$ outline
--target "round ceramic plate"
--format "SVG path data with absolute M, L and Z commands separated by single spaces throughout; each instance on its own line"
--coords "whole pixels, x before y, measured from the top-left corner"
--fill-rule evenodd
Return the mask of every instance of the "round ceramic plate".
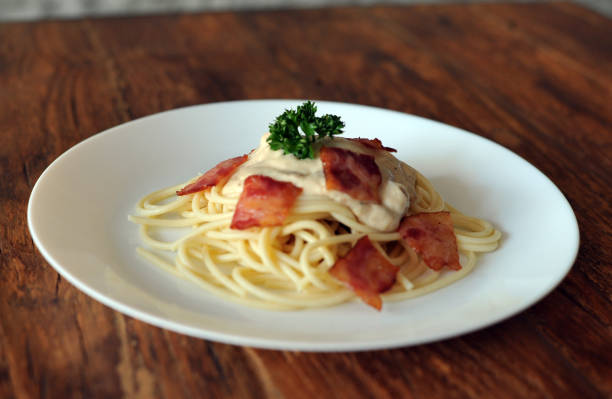
M 398 149 L 397 156 L 426 175 L 446 200 L 464 213 L 491 220 L 504 234 L 499 250 L 480 256 L 475 270 L 464 279 L 428 295 L 396 303 L 385 303 L 380 313 L 357 301 L 326 309 L 280 312 L 254 309 L 226 302 L 203 291 L 194 284 L 164 272 L 136 255 L 135 249 L 139 244 L 138 227 L 126 220 L 138 199 L 151 191 L 183 182 L 223 160 L 242 154 L 257 146 L 269 123 L 285 109 L 301 104 L 296 100 L 256 100 L 208 104 L 169 111 L 130 122 L 93 136 L 65 152 L 44 171 L 32 191 L 28 208 L 28 222 L 32 237 L 46 260 L 67 280 L 93 298 L 121 312 L 154 325 L 188 335 L 233 344 L 266 348 L 314 351 L 340 351 L 376 349 L 412 345 L 443 339 L 479 329 L 518 313 L 548 294 L 567 274 L 577 255 L 579 238 L 576 219 L 569 204 L 555 185 L 533 166 L 504 147 L 471 133 L 426 119 L 383 109 L 343 103 L 318 102 L 319 113 L 339 114 L 346 123 L 345 137 L 379 137 L 385 145 Z

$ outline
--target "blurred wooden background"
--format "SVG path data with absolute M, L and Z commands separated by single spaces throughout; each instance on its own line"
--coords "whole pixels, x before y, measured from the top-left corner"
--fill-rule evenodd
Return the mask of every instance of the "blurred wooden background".
M 388 1 L 378 0 L 0 0 L 0 20 L 30 20 L 50 18 L 70 18 L 137 15 L 160 13 L 172 13 L 216 11 L 260 10 L 283 9 L 295 9 L 346 6 L 362 6 L 382 4 L 387 5 L 394 5 L 466 3 L 525 3 L 527 0 L 392 0 Z M 605 15 L 612 16 L 612 0 L 569 0 Z M 530 3 L 546 2 L 551 0 L 531 0 Z

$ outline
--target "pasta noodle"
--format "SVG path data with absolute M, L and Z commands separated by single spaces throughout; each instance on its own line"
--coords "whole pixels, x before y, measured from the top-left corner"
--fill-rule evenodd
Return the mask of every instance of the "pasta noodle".
M 444 201 L 425 177 L 416 171 L 416 201 L 412 201 L 410 208 L 411 213 L 446 211 L 450 212 L 461 257 L 462 268 L 458 271 L 447 270 L 435 271 L 427 267 L 417 254 L 402 241 L 399 232 L 381 232 L 361 222 L 348 207 L 325 196 L 301 195 L 282 226 L 255 228 L 244 230 L 229 229 L 239 196 L 223 195 L 223 184 L 189 195 L 176 197 L 176 193 L 184 184 L 151 193 L 137 203 L 137 216 L 129 215 L 129 220 L 140 225 L 140 235 L 146 248 L 137 248 L 138 253 L 149 261 L 174 274 L 192 281 L 213 294 L 232 301 L 260 308 L 282 310 L 324 307 L 338 304 L 355 299 L 355 293 L 327 273 L 337 260 L 346 254 L 359 238 L 367 234 L 373 244 L 392 264 L 400 267 L 396 282 L 390 290 L 381 295 L 385 301 L 396 301 L 423 295 L 450 284 L 471 272 L 476 263 L 477 253 L 493 251 L 498 245 L 501 235 L 489 222 L 462 214 Z M 178 229 L 185 232 L 174 241 L 163 241 L 155 235 L 159 229 Z

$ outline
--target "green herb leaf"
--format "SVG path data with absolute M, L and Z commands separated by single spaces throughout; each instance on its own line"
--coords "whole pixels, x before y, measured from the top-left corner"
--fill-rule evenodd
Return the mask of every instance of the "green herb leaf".
M 317 109 L 316 105 L 312 101 L 307 101 L 295 110 L 285 110 L 285 112 L 276 118 L 274 122 L 269 125 L 270 134 L 267 141 L 271 149 L 276 150 L 283 150 L 283 154 L 293 154 L 299 159 L 314 158 L 314 149 L 313 144 L 317 141 L 325 137 L 332 137 L 343 133 L 344 124 L 341 120 L 339 116 L 327 114 L 321 117 L 315 117 Z

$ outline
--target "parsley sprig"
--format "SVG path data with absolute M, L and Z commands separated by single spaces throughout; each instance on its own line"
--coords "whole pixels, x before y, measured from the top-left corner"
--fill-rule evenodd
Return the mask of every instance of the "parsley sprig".
M 325 137 L 332 137 L 343 133 L 342 129 L 345 125 L 341 120 L 339 116 L 327 114 L 320 117 L 315 116 L 317 109 L 316 105 L 312 101 L 307 101 L 301 105 L 295 110 L 289 109 L 279 116 L 269 126 L 270 135 L 267 139 L 268 143 L 273 150 L 283 150 L 283 154 L 293 154 L 299 159 L 314 158 L 315 152 L 313 144 L 317 141 Z

